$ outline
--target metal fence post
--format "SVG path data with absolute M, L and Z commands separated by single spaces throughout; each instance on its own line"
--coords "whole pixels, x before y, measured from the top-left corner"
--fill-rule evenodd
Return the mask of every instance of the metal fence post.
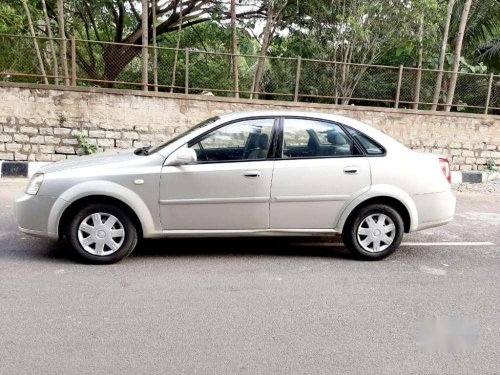
M 184 93 L 187 94 L 189 93 L 189 49 L 187 48 L 185 48 L 185 74 Z
M 157 18 L 156 11 L 157 3 L 156 5 L 156 0 L 152 0 L 151 12 L 152 14 L 152 22 L 153 36 L 152 34 L 153 42 L 153 73 L 154 91 L 158 93 L 158 58 L 157 39 L 156 22 Z
M 488 114 L 491 97 L 492 87 L 494 74 L 490 72 L 488 87 L 484 114 Z
M 239 77 L 238 54 L 233 54 L 232 52 L 231 57 L 232 68 L 233 80 L 233 84 L 234 96 L 235 98 L 239 98 Z
M 395 103 L 395 108 L 398 108 L 399 106 L 400 92 L 402 80 L 403 70 L 403 65 L 400 65 L 399 67 L 399 71 L 398 78 L 396 94 Z
M 418 110 L 420 99 L 421 82 L 422 74 L 422 68 L 419 67 L 417 71 L 417 76 L 415 85 L 413 109 Z
M 294 102 L 298 102 L 299 90 L 300 81 L 301 71 L 301 64 L 302 58 L 300 55 L 297 59 L 297 64 L 295 82 L 294 98 Z
M 77 71 L 76 60 L 76 44 L 75 35 L 71 36 L 71 86 L 76 86 L 77 74 L 76 69 Z
M 142 84 L 144 92 L 149 90 L 148 81 L 149 83 L 148 76 L 148 61 L 149 55 L 148 46 L 149 42 L 148 37 L 148 17 L 143 15 L 148 15 L 148 0 L 142 0 L 142 10 L 141 25 L 141 29 L 142 33 L 141 38 L 142 71 Z

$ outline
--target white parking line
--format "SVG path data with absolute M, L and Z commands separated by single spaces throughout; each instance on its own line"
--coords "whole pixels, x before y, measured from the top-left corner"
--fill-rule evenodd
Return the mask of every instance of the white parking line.
M 491 242 L 425 242 L 421 243 L 417 242 L 404 242 L 400 245 L 405 246 L 494 246 L 495 244 Z
M 399 246 L 494 246 L 495 244 L 491 242 L 404 242 Z M 300 243 L 290 244 L 293 246 L 330 246 L 335 247 L 344 246 L 344 244 L 339 242 L 331 243 L 316 243 L 312 242 L 310 243 Z

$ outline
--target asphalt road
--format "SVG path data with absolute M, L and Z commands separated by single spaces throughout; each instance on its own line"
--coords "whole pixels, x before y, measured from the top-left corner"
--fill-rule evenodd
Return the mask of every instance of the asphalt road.
M 108 267 L 76 264 L 66 256 L 63 248 L 53 241 L 31 238 L 18 232 L 13 217 L 12 203 L 16 194 L 24 188 L 25 181 L 2 179 L 0 186 L 0 374 L 7 374 L 281 374 L 344 374 L 348 373 L 391 374 L 483 374 L 500 372 L 500 194 L 459 193 L 456 221 L 450 225 L 405 236 L 405 245 L 388 259 L 378 262 L 354 261 L 333 238 L 171 240 L 147 241 L 123 262 Z

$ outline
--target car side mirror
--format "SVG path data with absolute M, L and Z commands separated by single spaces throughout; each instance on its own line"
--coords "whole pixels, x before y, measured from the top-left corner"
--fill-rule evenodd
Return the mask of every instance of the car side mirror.
M 170 166 L 176 166 L 196 163 L 197 159 L 197 153 L 192 149 L 187 147 L 178 150 L 169 156 L 165 164 L 165 165 Z

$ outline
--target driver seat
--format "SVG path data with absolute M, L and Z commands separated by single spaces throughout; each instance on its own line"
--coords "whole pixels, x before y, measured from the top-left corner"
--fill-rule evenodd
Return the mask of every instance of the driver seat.
M 248 156 L 247 159 L 265 159 L 267 158 L 269 143 L 269 136 L 266 134 L 260 134 L 260 135 L 257 142 L 257 147 L 252 150 Z

